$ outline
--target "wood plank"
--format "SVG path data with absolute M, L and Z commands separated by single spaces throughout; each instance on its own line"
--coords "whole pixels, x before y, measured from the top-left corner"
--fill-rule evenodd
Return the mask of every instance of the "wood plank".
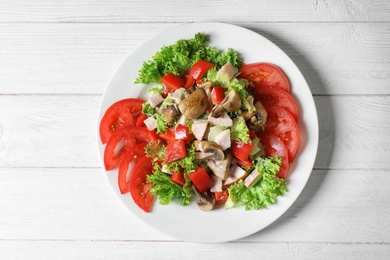
M 0 167 L 100 167 L 96 146 L 97 142 L 97 115 L 101 97 L 92 95 L 2 95 L 0 99 Z M 319 148 L 315 168 L 360 168 L 364 169 L 383 168 L 390 168 L 390 131 L 388 131 L 390 124 L 390 96 L 314 96 L 318 113 L 320 128 L 320 139 Z
M 178 25 L 173 23 L 165 24 L 88 24 L 2 24 L 0 28 L 0 94 L 41 93 L 82 93 L 101 94 L 117 68 L 125 58 L 144 42 L 160 32 Z M 270 39 L 291 57 L 303 73 L 314 94 L 390 94 L 390 23 L 282 23 L 238 23 Z
M 17 241 L 16 246 L 26 240 L 52 241 L 122 241 L 128 243 L 148 241 L 163 242 L 176 240 L 151 228 L 130 214 L 113 193 L 100 169 L 92 168 L 14 168 L 10 169 L 0 168 L 0 216 L 8 216 L 0 218 L 0 248 L 6 242 Z M 387 170 L 314 170 L 304 190 L 293 206 L 277 221 L 265 229 L 247 238 L 239 240 L 238 243 L 247 243 L 252 246 L 264 243 L 311 243 L 390 244 L 390 233 L 389 208 L 384 205 L 389 205 L 388 188 L 390 184 L 390 177 Z
M 209 0 L 187 1 L 178 3 L 173 0 L 165 1 L 147 0 L 141 1 L 137 0 L 127 1 L 101 1 L 92 3 L 88 1 L 48 1 L 40 0 L 30 1 L 26 0 L 20 1 L 4 0 L 0 10 L 0 22 L 75 22 L 115 22 L 119 23 L 146 22 L 159 22 L 208 21 L 212 20 L 217 21 L 239 22 L 245 21 L 287 21 L 291 22 L 306 21 L 390 21 L 388 15 L 390 8 L 389 2 L 385 0 L 378 0 L 373 2 L 368 0 L 342 1 L 276 1 L 268 0 L 259 2 L 253 1 L 242 1 L 237 5 L 230 1 Z
M 273 242 L 265 243 L 243 243 L 205 244 L 193 244 L 187 243 L 144 241 L 146 242 L 121 241 L 0 241 L 1 255 L 6 259 L 54 259 L 130 259 L 167 259 L 171 260 L 176 259 L 237 259 L 238 255 L 250 259 L 257 259 L 261 254 L 261 259 L 286 259 L 290 260 L 297 259 L 352 259 L 356 260 L 361 259 L 387 259 L 390 252 L 388 244 L 354 244 L 310 243 L 277 243 Z

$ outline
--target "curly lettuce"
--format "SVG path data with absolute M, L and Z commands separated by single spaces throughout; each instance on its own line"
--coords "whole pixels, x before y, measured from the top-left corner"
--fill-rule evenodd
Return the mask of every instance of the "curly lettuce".
M 252 142 L 250 136 L 248 127 L 243 117 L 239 116 L 233 119 L 233 124 L 230 131 L 231 135 L 231 139 L 240 143 L 250 143 Z
M 147 175 L 147 182 L 153 184 L 152 188 L 150 189 L 150 193 L 154 195 L 159 197 L 159 203 L 162 205 L 167 205 L 171 203 L 174 198 L 181 200 L 181 205 L 185 206 L 191 203 L 190 199 L 192 195 L 190 191 L 171 181 L 170 176 L 161 171 L 161 169 L 156 163 L 154 171 L 154 174 Z
M 159 79 L 166 74 L 171 73 L 182 77 L 187 70 L 199 60 L 209 61 L 219 67 L 230 61 L 235 67 L 239 67 L 242 65 L 242 61 L 237 52 L 229 49 L 225 52 L 207 45 L 210 39 L 209 36 L 201 33 L 196 33 L 194 38 L 186 40 L 186 39 L 179 40 L 173 44 L 168 46 L 164 46 L 153 56 L 151 60 L 144 62 L 142 67 L 139 71 L 138 77 L 136 78 L 135 83 L 141 83 L 148 84 L 153 82 L 160 83 Z
M 225 205 L 226 209 L 235 206 L 244 205 L 246 210 L 256 209 L 264 209 L 275 203 L 278 197 L 283 195 L 287 190 L 285 179 L 279 179 L 276 175 L 279 171 L 282 159 L 279 157 L 275 157 L 271 158 L 260 158 L 256 165 L 256 170 L 263 176 L 252 188 L 247 188 L 242 181 L 232 185 L 228 188 L 229 194 L 229 198 Z

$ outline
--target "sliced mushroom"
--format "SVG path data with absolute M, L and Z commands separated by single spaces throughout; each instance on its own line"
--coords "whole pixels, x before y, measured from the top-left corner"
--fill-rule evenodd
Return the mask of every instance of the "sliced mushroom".
M 196 119 L 203 114 L 206 110 L 208 105 L 206 92 L 202 89 L 196 89 L 194 92 L 182 100 L 179 104 L 179 108 L 180 112 L 186 116 L 186 118 L 191 119 Z
M 207 100 L 208 104 L 206 111 L 209 113 L 211 113 L 213 106 L 211 94 L 213 87 L 213 82 L 211 81 L 207 81 L 201 85 L 201 88 L 204 89 L 207 96 Z
M 228 94 L 221 102 L 219 105 L 214 106 L 213 111 L 212 109 L 211 115 L 214 117 L 219 117 L 225 112 L 233 112 L 237 110 L 241 107 L 242 102 L 240 97 L 235 90 L 231 90 Z
M 251 112 L 246 111 L 241 114 L 241 115 L 248 124 L 249 129 L 257 130 L 264 126 L 265 126 L 267 118 L 267 112 L 264 107 L 260 101 L 257 101 L 254 105 L 257 111 Z
M 259 101 L 257 101 L 254 105 L 256 109 L 257 112 L 259 113 L 263 123 L 262 124 L 262 125 L 266 125 L 265 124 L 267 120 L 267 117 L 268 115 L 266 110 L 262 103 Z
M 201 192 L 194 186 L 196 185 L 192 185 L 192 187 L 197 196 L 197 198 L 196 202 L 198 206 L 198 208 L 204 211 L 210 211 L 214 208 L 216 204 L 216 200 L 214 195 L 212 193 L 205 191 L 207 192 Z
M 221 105 L 227 112 L 233 112 L 237 110 L 241 107 L 241 103 L 242 103 L 241 99 L 237 92 L 233 90 L 231 90 L 226 97 L 222 100 Z
M 225 158 L 225 155 L 221 146 L 215 143 L 208 141 L 200 141 L 197 147 L 198 152 L 197 153 L 197 158 L 210 159 L 217 161 L 226 159 Z
M 220 105 L 216 105 L 212 108 L 211 115 L 212 117 L 217 118 L 218 118 L 226 112 L 226 110 Z
M 166 123 L 171 124 L 174 120 L 175 118 L 178 114 L 178 112 L 174 105 L 169 105 L 166 107 L 160 108 L 159 113 L 163 115 L 165 119 Z

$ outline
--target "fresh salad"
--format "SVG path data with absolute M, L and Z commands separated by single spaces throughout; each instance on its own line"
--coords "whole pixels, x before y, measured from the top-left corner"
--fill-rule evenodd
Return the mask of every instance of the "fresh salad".
M 116 102 L 109 107 L 100 122 L 100 139 L 105 146 L 104 163 L 106 170 L 118 169 L 118 183 L 121 194 L 130 193 L 133 200 L 144 212 L 151 212 L 157 197 L 160 204 L 167 205 L 174 201 L 184 206 L 195 202 L 201 210 L 208 211 L 218 208 L 229 208 L 242 205 L 246 209 L 264 209 L 273 203 L 288 190 L 286 180 L 290 163 L 294 160 L 300 143 L 299 130 L 297 125 L 298 115 L 297 105 L 292 97 L 289 80 L 282 70 L 274 64 L 263 62 L 244 64 L 238 53 L 231 49 L 224 51 L 208 46 L 209 36 L 198 32 L 192 39 L 183 39 L 169 46 L 165 46 L 140 68 L 135 84 L 148 84 L 150 94 L 148 99 L 128 98 Z

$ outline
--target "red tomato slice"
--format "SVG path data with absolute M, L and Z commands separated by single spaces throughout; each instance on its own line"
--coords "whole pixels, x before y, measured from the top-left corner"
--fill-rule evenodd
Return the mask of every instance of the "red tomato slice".
M 216 192 L 214 193 L 216 201 L 216 205 L 220 205 L 225 203 L 227 200 L 229 196 L 229 194 L 228 190 L 223 190 L 219 192 Z
M 294 100 L 290 94 L 283 90 L 279 88 L 271 87 L 256 87 L 254 91 L 254 98 L 259 101 L 264 105 L 277 105 L 284 108 L 285 109 L 292 115 L 296 122 L 298 121 L 298 109 L 296 104 Z
M 130 191 L 129 186 L 128 176 L 129 166 L 134 159 L 134 152 L 130 150 L 126 152 L 126 153 L 122 155 L 122 159 L 119 166 L 118 175 L 118 186 L 121 194 L 124 194 Z
M 190 143 L 193 138 L 193 136 L 190 132 L 187 126 L 185 125 L 180 124 L 176 126 L 175 131 L 175 138 L 176 140 L 181 139 L 183 139 L 186 144 Z
M 288 155 L 288 151 L 283 141 L 277 136 L 271 132 L 267 130 L 267 131 L 260 133 L 259 136 L 261 140 L 261 142 L 265 150 L 266 155 L 271 157 L 278 156 L 282 158 L 282 163 L 280 167 L 280 170 L 277 175 L 280 178 L 285 178 L 288 172 L 289 164 Z
M 227 89 L 223 87 L 218 86 L 214 86 L 211 92 L 212 103 L 215 105 L 218 104 L 220 104 L 225 97 L 225 93 Z
M 164 161 L 168 163 L 171 162 L 176 161 L 183 158 L 187 156 L 186 148 L 185 143 L 183 139 L 179 139 L 170 143 L 166 146 L 166 149 Z
M 214 184 L 213 180 L 210 177 L 204 168 L 200 167 L 198 167 L 195 171 L 188 174 L 188 175 L 193 183 L 200 192 L 204 192 L 210 189 Z
M 192 87 L 192 85 L 193 87 L 195 83 L 195 79 L 190 75 L 187 74 L 183 76 L 184 84 L 183 88 L 187 89 Z
M 300 137 L 299 130 L 297 124 L 292 116 L 288 111 L 281 107 L 274 105 L 269 105 L 265 106 L 266 110 L 267 110 L 268 116 L 267 120 L 266 131 L 271 132 L 277 136 L 283 141 L 286 146 L 288 153 L 288 158 L 290 163 L 293 161 L 298 150 L 300 143 Z
M 117 129 L 131 125 L 135 125 L 136 120 L 142 111 L 142 104 L 146 101 L 139 99 L 127 98 L 129 99 L 124 99 L 116 102 L 109 107 L 105 113 L 100 123 L 99 131 L 101 140 L 103 144 L 107 143 L 112 135 Z
M 192 76 L 195 80 L 199 80 L 202 79 L 206 72 L 214 66 L 214 64 L 201 60 L 200 60 L 194 64 L 188 71 L 187 74 Z
M 181 171 L 177 173 L 173 173 L 172 172 L 171 179 L 173 182 L 182 186 L 184 186 L 186 182 L 183 171 Z
M 146 212 L 150 212 L 152 208 L 154 200 L 154 195 L 150 194 L 150 189 L 152 185 L 151 183 L 146 183 L 146 179 L 148 174 L 152 174 L 152 159 L 145 156 L 139 158 L 134 167 L 131 173 L 129 180 L 129 187 L 130 193 L 136 205 Z
M 121 158 L 125 153 L 131 149 L 136 156 L 144 155 L 144 148 L 146 144 L 152 141 L 157 141 L 158 139 L 157 135 L 153 132 L 148 130 L 144 127 L 128 126 L 117 130 L 111 137 L 107 143 L 104 153 L 104 162 L 106 170 L 111 170 L 115 168 L 120 164 Z
M 251 81 L 258 87 L 277 87 L 282 89 L 289 93 L 290 93 L 290 83 L 285 73 L 277 66 L 273 64 L 261 62 L 259 63 L 246 64 L 239 69 L 240 73 L 240 76 Z
M 233 141 L 231 146 L 232 154 L 241 161 L 243 162 L 247 161 L 251 150 L 252 150 L 253 146 L 252 144 L 248 143 L 239 143 L 235 141 Z
M 175 128 L 173 127 L 169 127 L 171 128 L 168 128 L 166 132 L 159 134 L 159 137 L 168 142 L 168 143 L 172 142 L 176 140 L 175 135 Z
M 178 89 L 184 85 L 184 80 L 178 76 L 175 75 L 171 73 L 169 73 L 164 76 L 160 78 L 160 81 L 171 91 L 177 90 Z

